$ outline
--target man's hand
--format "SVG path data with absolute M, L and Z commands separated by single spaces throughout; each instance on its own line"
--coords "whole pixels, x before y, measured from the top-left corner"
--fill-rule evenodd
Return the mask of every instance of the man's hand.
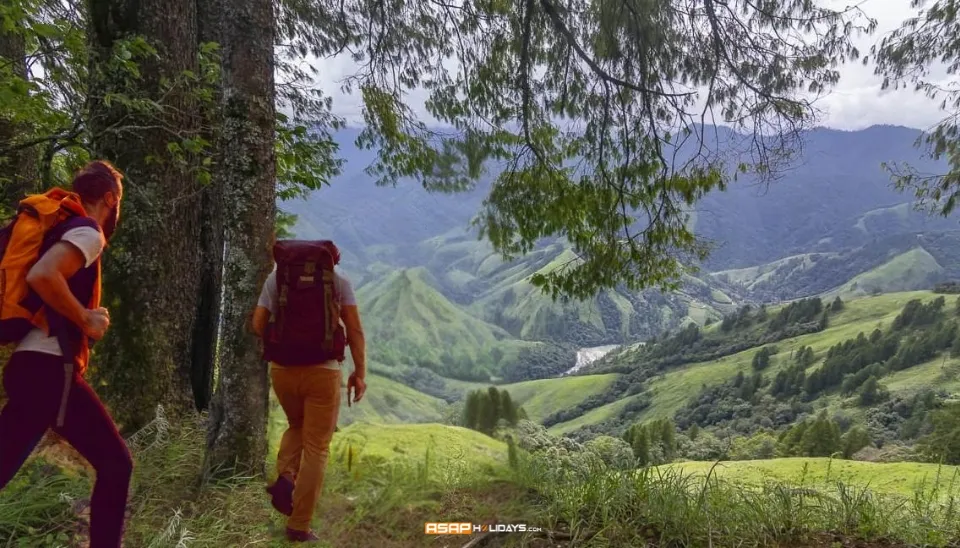
M 348 408 L 353 403 L 359 402 L 365 393 L 366 387 L 363 377 L 358 376 L 355 371 L 349 377 L 347 385 L 347 398 Z M 353 394 L 353 398 L 351 398 L 352 392 Z
M 94 310 L 87 310 L 84 312 L 82 330 L 86 336 L 96 341 L 102 339 L 109 327 L 110 323 L 109 313 L 107 309 L 102 307 Z

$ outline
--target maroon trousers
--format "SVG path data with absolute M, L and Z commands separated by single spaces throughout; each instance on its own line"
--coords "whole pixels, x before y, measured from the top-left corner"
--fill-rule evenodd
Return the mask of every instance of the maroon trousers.
M 128 448 L 108 413 L 93 390 L 80 375 L 75 374 L 67 397 L 63 427 L 56 426 L 64 390 L 64 361 L 61 357 L 32 352 L 18 352 L 13 355 L 4 372 L 3 379 L 8 401 L 0 413 L 0 489 L 4 488 L 17 473 L 47 430 L 51 429 L 64 438 L 85 458 L 96 471 L 96 480 L 91 497 L 90 548 L 121 548 L 126 505 L 133 464 Z

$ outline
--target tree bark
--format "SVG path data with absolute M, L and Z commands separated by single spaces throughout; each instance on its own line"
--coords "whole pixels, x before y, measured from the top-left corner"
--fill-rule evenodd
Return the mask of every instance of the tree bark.
M 275 144 L 274 38 L 275 26 L 272 0 L 234 0 L 223 10 L 222 57 L 222 159 L 221 174 L 223 178 L 225 234 L 224 302 L 220 354 L 220 372 L 214 400 L 208 442 L 206 469 L 208 473 L 237 472 L 263 474 L 267 449 L 266 431 L 269 387 L 265 365 L 261 357 L 259 342 L 252 332 L 250 318 L 264 280 L 271 270 L 270 246 L 274 230 L 276 185 Z
M 112 323 L 106 339 L 95 348 L 94 370 L 100 390 L 125 432 L 138 429 L 154 417 L 156 405 L 163 404 L 169 414 L 189 413 L 195 409 L 191 381 L 193 341 L 197 319 L 201 263 L 202 192 L 187 155 L 186 165 L 173 159 L 168 144 L 199 135 L 201 118 L 195 94 L 181 84 L 170 90 L 169 83 L 179 80 L 185 71 L 199 72 L 196 0 L 89 0 L 90 15 L 91 69 L 89 125 L 96 156 L 113 161 L 125 174 L 125 192 L 120 225 L 105 257 L 104 303 L 111 311 Z M 139 36 L 158 51 L 156 55 L 137 56 L 137 48 L 124 48 L 125 41 Z M 132 52 L 140 74 L 137 79 L 116 66 L 127 50 Z M 122 100 L 106 100 L 109 93 L 151 101 L 160 107 L 145 110 Z
M 0 209 L 7 208 L 12 212 L 24 195 L 37 190 L 37 146 L 18 150 L 12 154 L 0 155 Z M 11 75 L 28 80 L 25 40 L 18 30 L 6 31 L 0 28 L 0 72 L 9 70 Z M 22 124 L 18 124 L 0 114 L 0 150 L 25 139 L 29 134 L 29 129 Z

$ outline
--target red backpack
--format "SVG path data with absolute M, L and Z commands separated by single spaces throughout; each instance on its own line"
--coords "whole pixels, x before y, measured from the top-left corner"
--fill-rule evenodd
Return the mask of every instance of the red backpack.
M 343 361 L 345 357 L 346 339 L 343 327 L 340 323 L 340 297 L 338 293 L 334 268 L 339 261 L 339 251 L 331 241 L 277 241 L 274 247 L 274 258 L 276 263 L 277 309 L 267 328 L 264 339 L 264 359 L 283 366 L 298 366 L 313 365 L 332 360 Z

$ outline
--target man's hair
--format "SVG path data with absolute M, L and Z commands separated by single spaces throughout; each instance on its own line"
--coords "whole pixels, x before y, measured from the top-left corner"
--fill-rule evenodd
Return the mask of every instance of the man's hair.
M 123 176 L 110 162 L 98 160 L 89 163 L 76 173 L 72 183 L 72 189 L 85 203 L 94 203 L 102 199 L 107 193 L 112 192 L 118 195 Z

